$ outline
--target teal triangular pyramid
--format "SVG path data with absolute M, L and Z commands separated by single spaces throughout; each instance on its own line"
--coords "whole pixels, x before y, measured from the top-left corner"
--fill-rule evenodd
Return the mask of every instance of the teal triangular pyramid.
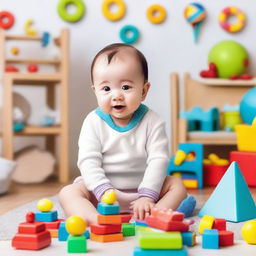
M 208 215 L 212 216 L 216 218 L 221 218 L 225 219 L 229 221 L 236 222 L 245 221 L 251 219 L 256 218 L 256 206 L 248 187 L 237 163 L 236 162 L 232 162 L 225 174 L 220 181 L 216 188 L 211 195 L 207 201 L 199 212 L 198 216 Z

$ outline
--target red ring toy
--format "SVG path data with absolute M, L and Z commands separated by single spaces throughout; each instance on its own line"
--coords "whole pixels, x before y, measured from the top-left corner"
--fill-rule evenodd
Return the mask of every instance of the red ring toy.
M 7 29 L 8 29 L 13 26 L 14 22 L 14 17 L 11 13 L 6 11 L 2 11 L 1 13 L 0 11 L 0 28 Z M 7 22 L 4 21 L 7 19 Z

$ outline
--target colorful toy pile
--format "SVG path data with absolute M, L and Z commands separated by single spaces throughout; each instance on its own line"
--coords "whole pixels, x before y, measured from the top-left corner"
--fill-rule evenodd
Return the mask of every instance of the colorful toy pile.
M 189 231 L 189 223 L 184 220 L 184 214 L 173 211 L 169 209 L 161 209 L 153 208 L 150 216 L 146 216 L 145 220 L 149 227 L 142 227 L 138 228 L 137 233 L 138 242 L 139 246 L 135 247 L 134 251 L 133 256 L 166 256 L 164 255 L 187 256 L 187 249 L 183 247 L 183 245 L 190 246 L 190 247 L 195 245 L 195 233 Z M 166 232 L 162 232 L 148 228 L 152 227 Z

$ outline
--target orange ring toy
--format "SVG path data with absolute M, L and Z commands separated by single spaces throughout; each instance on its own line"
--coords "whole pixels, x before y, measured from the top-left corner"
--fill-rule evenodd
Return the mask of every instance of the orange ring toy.
M 152 5 L 147 9 L 147 10 L 146 14 L 148 19 L 151 23 L 158 24 L 162 23 L 165 20 L 166 16 L 166 12 L 165 8 L 160 5 L 156 4 Z
M 245 15 L 239 8 L 235 7 L 227 7 L 220 13 L 219 18 L 219 22 L 222 28 L 227 31 L 231 33 L 235 33 L 241 30 L 244 26 L 246 21 L 246 17 Z M 235 16 L 237 20 L 238 21 L 233 24 L 229 24 L 228 21 L 228 20 L 230 16 Z
M 0 14 L 0 28 L 7 29 L 8 29 L 13 26 L 14 22 L 14 18 L 13 14 L 9 13 L 11 12 L 5 11 L 1 11 Z

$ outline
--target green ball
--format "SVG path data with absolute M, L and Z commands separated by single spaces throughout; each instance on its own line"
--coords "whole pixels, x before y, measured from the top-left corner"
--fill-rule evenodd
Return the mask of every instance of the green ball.
M 245 73 L 249 62 L 248 61 L 248 53 L 246 49 L 240 44 L 234 41 L 222 41 L 217 44 L 211 49 L 208 57 L 208 61 L 209 63 L 213 62 L 216 66 L 218 71 L 218 77 L 223 78 L 228 78 L 233 75 L 241 75 Z

